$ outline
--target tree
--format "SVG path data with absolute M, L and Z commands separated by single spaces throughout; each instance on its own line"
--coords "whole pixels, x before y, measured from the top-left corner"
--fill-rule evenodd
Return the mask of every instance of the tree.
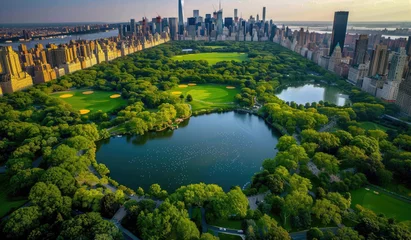
M 66 170 L 59 167 L 52 167 L 45 171 L 41 178 L 41 181 L 47 184 L 53 184 L 57 186 L 63 195 L 70 196 L 72 196 L 75 192 L 77 188 L 76 187 L 76 181 L 72 175 Z
M 287 231 L 281 227 L 278 226 L 276 221 L 267 215 L 265 215 L 259 219 L 257 223 L 258 228 L 262 239 L 270 240 L 285 239 L 291 239 Z
M 187 103 L 188 102 L 192 102 L 193 100 L 193 96 L 192 98 L 191 94 L 188 94 L 186 98 Z
M 277 166 L 277 164 L 276 160 L 270 159 L 265 159 L 262 164 L 263 168 L 269 172 L 269 173 L 273 173 L 275 170 Z
M 327 172 L 332 174 L 336 174 L 339 170 L 339 161 L 332 155 L 327 154 L 325 153 L 319 152 L 315 154 L 313 158 L 313 161 L 319 169 L 325 170 Z
M 101 208 L 100 202 L 104 195 L 101 188 L 99 189 L 92 189 L 88 190 L 87 188 L 83 187 L 78 189 L 77 190 L 75 194 L 74 193 L 73 202 L 74 206 L 84 209 L 89 209 L 96 212 L 100 211 L 100 206 Z
M 114 193 L 109 193 L 105 195 L 104 196 L 101 201 L 101 212 L 102 216 L 108 218 L 112 218 L 119 208 L 120 206 L 119 202 L 118 202 Z
M 352 142 L 351 140 L 351 145 L 356 146 L 359 148 L 364 150 L 367 155 L 369 155 L 373 153 L 379 152 L 379 148 L 378 141 L 373 138 L 369 138 L 365 136 L 361 135 L 353 138 Z
M 286 224 L 288 216 L 295 215 L 300 211 L 309 210 L 313 202 L 312 198 L 305 192 L 293 191 L 285 197 L 285 200 L 283 206 L 282 204 L 282 209 L 281 214 L 283 218 L 284 222 L 284 226 Z
M 56 185 L 52 184 L 48 184 L 41 182 L 37 182 L 32 188 L 29 195 L 29 199 L 34 205 L 39 207 L 40 210 L 45 216 L 50 215 L 61 209 L 63 206 L 63 199 L 60 191 Z
M 400 134 L 395 138 L 393 142 L 399 149 L 403 149 L 409 151 L 411 151 L 411 136 L 403 134 Z
M 347 227 L 343 227 L 343 228 L 338 229 L 336 234 L 334 238 L 333 236 L 333 239 L 338 240 L 363 240 L 364 238 L 363 236 L 359 235 L 359 233 L 351 228 Z
M 27 169 L 18 171 L 10 180 L 11 189 L 12 189 L 15 194 L 20 192 L 27 193 L 34 184 L 40 179 L 44 172 L 44 170 L 39 168 L 30 168 L 32 169 Z
M 205 233 L 201 234 L 200 240 L 219 240 L 219 238 L 212 235 L 213 234 L 208 233 Z
M 184 118 L 188 118 L 191 114 L 191 109 L 189 105 L 187 104 L 175 104 L 174 106 L 177 112 L 177 117 Z
M 281 177 L 281 176 L 274 174 L 270 174 L 269 176 L 268 174 L 266 181 L 267 181 L 267 185 L 271 192 L 275 194 L 279 194 L 284 191 L 284 183 Z
M 310 229 L 309 229 L 307 233 L 307 240 L 313 240 L 315 239 L 320 240 L 322 239 L 324 235 L 322 231 L 319 229 L 315 227 Z
M 63 239 L 108 239 L 119 240 L 123 238 L 121 233 L 119 229 L 112 223 L 102 219 L 99 213 L 86 213 L 77 216 L 67 221 L 63 222 L 61 231 L 59 237 Z
M 374 138 L 378 141 L 380 141 L 384 140 L 388 138 L 388 134 L 381 130 L 377 130 L 379 129 L 375 130 L 368 130 L 367 132 L 370 137 Z
M 190 220 L 191 219 L 185 218 L 180 218 L 178 222 L 177 223 L 175 231 L 176 231 L 177 239 L 186 240 L 198 239 L 200 235 L 200 233 L 195 223 Z
M 342 145 L 348 145 L 351 141 L 353 138 L 353 137 L 349 132 L 342 130 L 338 130 L 332 134 L 334 134 L 334 135 L 338 137 Z
M 276 147 L 279 151 L 285 151 L 289 150 L 292 145 L 297 145 L 297 142 L 293 136 L 289 136 L 285 135 L 281 137 L 280 136 L 278 143 Z
M 312 213 L 316 216 L 317 219 L 321 220 L 321 221 L 324 225 L 328 225 L 333 220 L 336 224 L 340 224 L 342 219 L 340 212 L 340 209 L 330 201 L 326 199 L 321 199 L 323 200 L 317 200 L 315 204 L 312 209 Z
M 235 187 L 227 193 L 227 206 L 229 206 L 230 212 L 230 213 L 239 217 L 243 218 L 246 216 L 249 203 L 247 198 L 239 187 Z
M 302 177 L 297 174 L 293 174 L 289 179 L 289 186 L 292 192 L 296 191 L 304 193 L 307 193 L 312 187 L 312 185 L 309 179 Z
M 140 196 L 144 196 L 144 189 L 140 187 L 139 187 L 136 192 L 137 195 Z
M 8 238 L 20 238 L 28 235 L 29 232 L 40 224 L 41 212 L 37 206 L 32 206 L 28 207 L 23 207 L 18 209 L 12 213 L 5 223 L 3 231 L 6 233 Z
M 168 195 L 167 191 L 161 189 L 160 185 L 158 184 L 152 184 L 149 189 L 149 195 L 150 195 L 156 198 L 161 199 L 165 199 Z

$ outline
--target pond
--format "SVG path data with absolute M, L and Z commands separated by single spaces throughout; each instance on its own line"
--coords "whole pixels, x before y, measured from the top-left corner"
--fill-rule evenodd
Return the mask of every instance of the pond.
M 110 171 L 110 177 L 122 184 L 133 189 L 143 187 L 146 191 L 152 183 L 158 183 L 164 189 L 171 192 L 183 185 L 202 182 L 209 184 L 214 183 L 220 185 L 225 190 L 229 190 L 231 186 L 243 186 L 250 181 L 254 173 L 260 171 L 263 160 L 267 158 L 273 158 L 277 151 L 275 147 L 278 141 L 279 134 L 270 128 L 263 119 L 253 115 L 230 112 L 226 113 L 197 116 L 185 121 L 177 130 L 153 133 L 149 133 L 143 136 L 133 136 L 114 137 L 98 143 L 98 148 L 96 156 L 98 162 L 106 164 Z
M 303 104 L 315 102 L 324 101 L 335 104 L 339 106 L 343 106 L 347 103 L 349 103 L 349 99 L 348 95 L 342 94 L 340 90 L 336 87 L 327 85 L 313 84 L 308 84 L 294 85 L 281 88 L 278 91 L 277 97 L 287 102 L 295 101 L 298 104 Z

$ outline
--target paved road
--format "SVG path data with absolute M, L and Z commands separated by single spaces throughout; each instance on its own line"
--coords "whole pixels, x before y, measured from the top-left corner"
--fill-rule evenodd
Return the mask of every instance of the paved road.
M 222 233 L 230 235 L 234 235 L 239 236 L 244 240 L 246 239 L 245 234 L 239 232 L 239 230 L 233 229 L 220 230 L 220 227 L 208 225 L 208 229 L 213 231 L 217 233 Z

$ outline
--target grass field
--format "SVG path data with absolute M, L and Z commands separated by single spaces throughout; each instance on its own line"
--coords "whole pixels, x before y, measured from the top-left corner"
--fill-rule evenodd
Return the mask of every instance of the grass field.
M 361 128 L 362 128 L 366 130 L 380 130 L 385 131 L 391 128 L 388 128 L 382 125 L 372 122 L 360 122 L 359 124 Z
M 225 85 L 203 84 L 205 85 L 201 85 L 191 86 L 186 85 L 183 87 L 176 87 L 168 91 L 169 92 L 179 96 L 182 94 L 186 97 L 189 93 L 193 97 L 193 101 L 190 102 L 193 111 L 205 109 L 223 108 L 227 107 L 234 106 L 235 96 L 239 92 L 239 88 L 231 89 L 227 89 Z
M 411 204 L 404 201 L 399 200 L 383 193 L 379 191 L 379 194 L 375 194 L 373 188 L 368 191 L 363 188 L 351 192 L 352 200 L 351 207 L 353 207 L 357 204 L 361 205 L 366 208 L 370 209 L 376 213 L 383 213 L 385 216 L 394 218 L 400 221 L 404 221 L 411 220 Z
M 191 61 L 205 60 L 209 62 L 209 64 L 216 64 L 217 62 L 226 61 L 238 61 L 236 62 L 248 61 L 248 55 L 244 53 L 199 53 L 197 54 L 191 54 L 174 56 L 172 59 L 175 60 L 182 61 L 186 60 Z
M 52 94 L 54 97 L 59 98 L 65 101 L 71 105 L 74 109 L 87 115 L 87 111 L 80 111 L 83 110 L 90 110 L 90 112 L 94 112 L 100 110 L 104 112 L 108 112 L 126 104 L 126 100 L 120 97 L 116 96 L 116 92 L 97 91 L 93 91 L 91 94 L 90 91 L 84 90 L 76 90 L 72 91 Z M 87 91 L 90 94 L 82 94 Z M 68 96 L 73 95 L 70 97 Z
M 13 208 L 17 209 L 19 207 L 23 205 L 28 200 L 22 198 L 16 199 L 11 199 L 7 196 L 10 190 L 10 186 L 8 184 L 8 180 L 6 175 L 4 174 L 0 174 L 0 217 L 3 217 L 7 212 Z
M 218 236 L 220 240 L 241 240 L 243 239 L 239 236 L 226 234 L 220 233 L 219 232 Z

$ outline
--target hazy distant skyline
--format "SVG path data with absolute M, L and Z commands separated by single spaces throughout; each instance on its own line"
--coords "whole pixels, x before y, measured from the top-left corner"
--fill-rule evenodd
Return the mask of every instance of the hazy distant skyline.
M 138 22 L 144 15 L 150 19 L 158 14 L 163 17 L 177 17 L 177 0 L 52 0 L 11 0 L 0 4 L 0 23 L 47 23 L 70 22 L 124 22 L 134 17 Z M 222 7 L 224 11 L 224 17 L 233 16 L 234 7 L 238 9 L 239 15 L 248 20 L 251 14 L 255 17 L 258 13 L 261 20 L 263 6 L 267 7 L 267 18 L 276 21 L 332 21 L 335 11 L 350 11 L 349 21 L 411 21 L 411 0 L 288 0 L 284 1 L 262 0 L 222 0 Z M 213 6 L 218 9 L 218 0 L 213 1 L 195 0 L 185 0 L 184 14 L 186 18 L 192 16 L 194 9 L 199 9 L 201 17 L 213 12 Z

